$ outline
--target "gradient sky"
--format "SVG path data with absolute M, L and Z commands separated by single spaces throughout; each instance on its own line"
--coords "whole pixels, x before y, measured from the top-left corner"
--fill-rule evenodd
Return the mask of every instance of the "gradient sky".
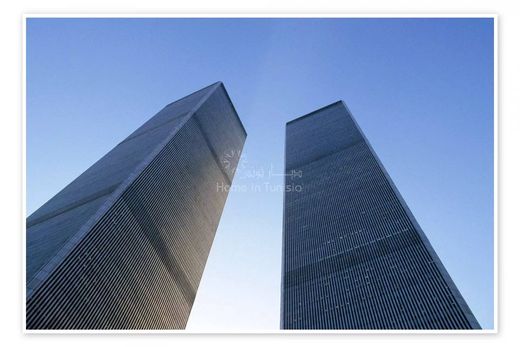
M 242 160 L 233 184 L 245 188 L 229 195 L 188 324 L 190 330 L 234 331 L 279 328 L 282 216 L 282 174 L 285 122 L 340 99 L 346 102 L 483 328 L 493 328 L 493 19 L 41 19 L 28 19 L 27 30 L 27 215 L 31 213 L 167 104 L 215 81 L 223 81 L 248 133 Z

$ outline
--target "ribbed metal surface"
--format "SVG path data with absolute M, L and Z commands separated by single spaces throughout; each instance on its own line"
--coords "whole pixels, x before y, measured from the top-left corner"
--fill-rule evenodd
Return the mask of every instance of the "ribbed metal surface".
M 27 218 L 27 266 L 26 277 L 29 290 L 37 286 L 39 282 L 37 276 L 40 271 L 48 272 L 44 268 L 77 233 L 79 228 L 88 222 L 92 217 L 109 199 L 114 192 L 168 137 L 175 133 L 185 118 L 216 86 L 212 85 L 168 105 L 130 135 Z
M 93 225 L 61 259 L 38 287 L 28 294 L 26 322 L 27 329 L 183 329 L 186 324 L 227 196 L 226 191 L 217 189 L 218 185 L 232 181 L 233 174 L 222 169 L 219 157 L 227 150 L 241 151 L 246 135 L 222 84 L 216 84 L 209 92 L 183 120 L 172 134 L 140 172 L 133 173 L 128 185 L 111 196 L 106 210 Z M 141 127 L 128 139 L 151 136 L 160 127 L 173 122 L 153 117 L 154 124 Z M 207 134 L 213 130 L 212 122 L 218 122 L 220 134 L 216 137 Z M 211 123 L 206 120 L 211 116 Z
M 286 124 L 286 185 L 301 187 L 301 191 L 286 191 L 284 199 L 284 215 L 282 305 L 281 325 L 283 329 L 471 329 L 480 327 L 388 176 L 342 101 Z

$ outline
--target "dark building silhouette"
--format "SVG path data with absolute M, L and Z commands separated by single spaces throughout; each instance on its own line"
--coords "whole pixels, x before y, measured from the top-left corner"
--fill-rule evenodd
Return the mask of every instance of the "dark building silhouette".
M 35 212 L 27 218 L 26 257 L 27 270 L 26 329 L 180 329 L 185 328 L 227 196 L 227 190 L 216 188 L 231 184 L 246 134 L 223 84 L 218 82 L 168 105 L 114 148 Z
M 287 123 L 285 158 L 287 189 L 284 198 L 284 220 L 281 319 L 281 329 L 480 329 L 480 326 L 368 142 L 344 103 L 340 101 Z

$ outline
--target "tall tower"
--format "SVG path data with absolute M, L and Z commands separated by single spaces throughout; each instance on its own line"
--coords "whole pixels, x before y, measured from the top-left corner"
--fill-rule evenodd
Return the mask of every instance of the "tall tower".
M 222 83 L 218 82 L 168 105 L 114 148 L 35 212 L 27 218 L 26 247 L 26 329 L 185 329 L 189 315 L 229 190 L 221 188 L 231 184 L 246 136 L 244 128 Z
M 285 163 L 287 189 L 284 198 L 284 219 L 281 324 L 282 329 L 480 329 L 480 326 L 373 150 L 343 102 L 339 101 L 287 123 Z

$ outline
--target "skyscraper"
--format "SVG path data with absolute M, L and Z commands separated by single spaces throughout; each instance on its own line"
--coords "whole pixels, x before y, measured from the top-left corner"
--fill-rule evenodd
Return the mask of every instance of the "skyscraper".
M 217 188 L 231 184 L 246 136 L 244 128 L 222 83 L 218 82 L 168 105 L 119 144 L 35 212 L 27 218 L 26 249 L 26 329 L 181 329 L 185 327 L 229 190 Z
M 285 168 L 287 189 L 284 198 L 284 219 L 281 324 L 282 329 L 479 329 L 480 326 L 379 160 L 344 103 L 340 101 L 289 122 L 286 126 Z

